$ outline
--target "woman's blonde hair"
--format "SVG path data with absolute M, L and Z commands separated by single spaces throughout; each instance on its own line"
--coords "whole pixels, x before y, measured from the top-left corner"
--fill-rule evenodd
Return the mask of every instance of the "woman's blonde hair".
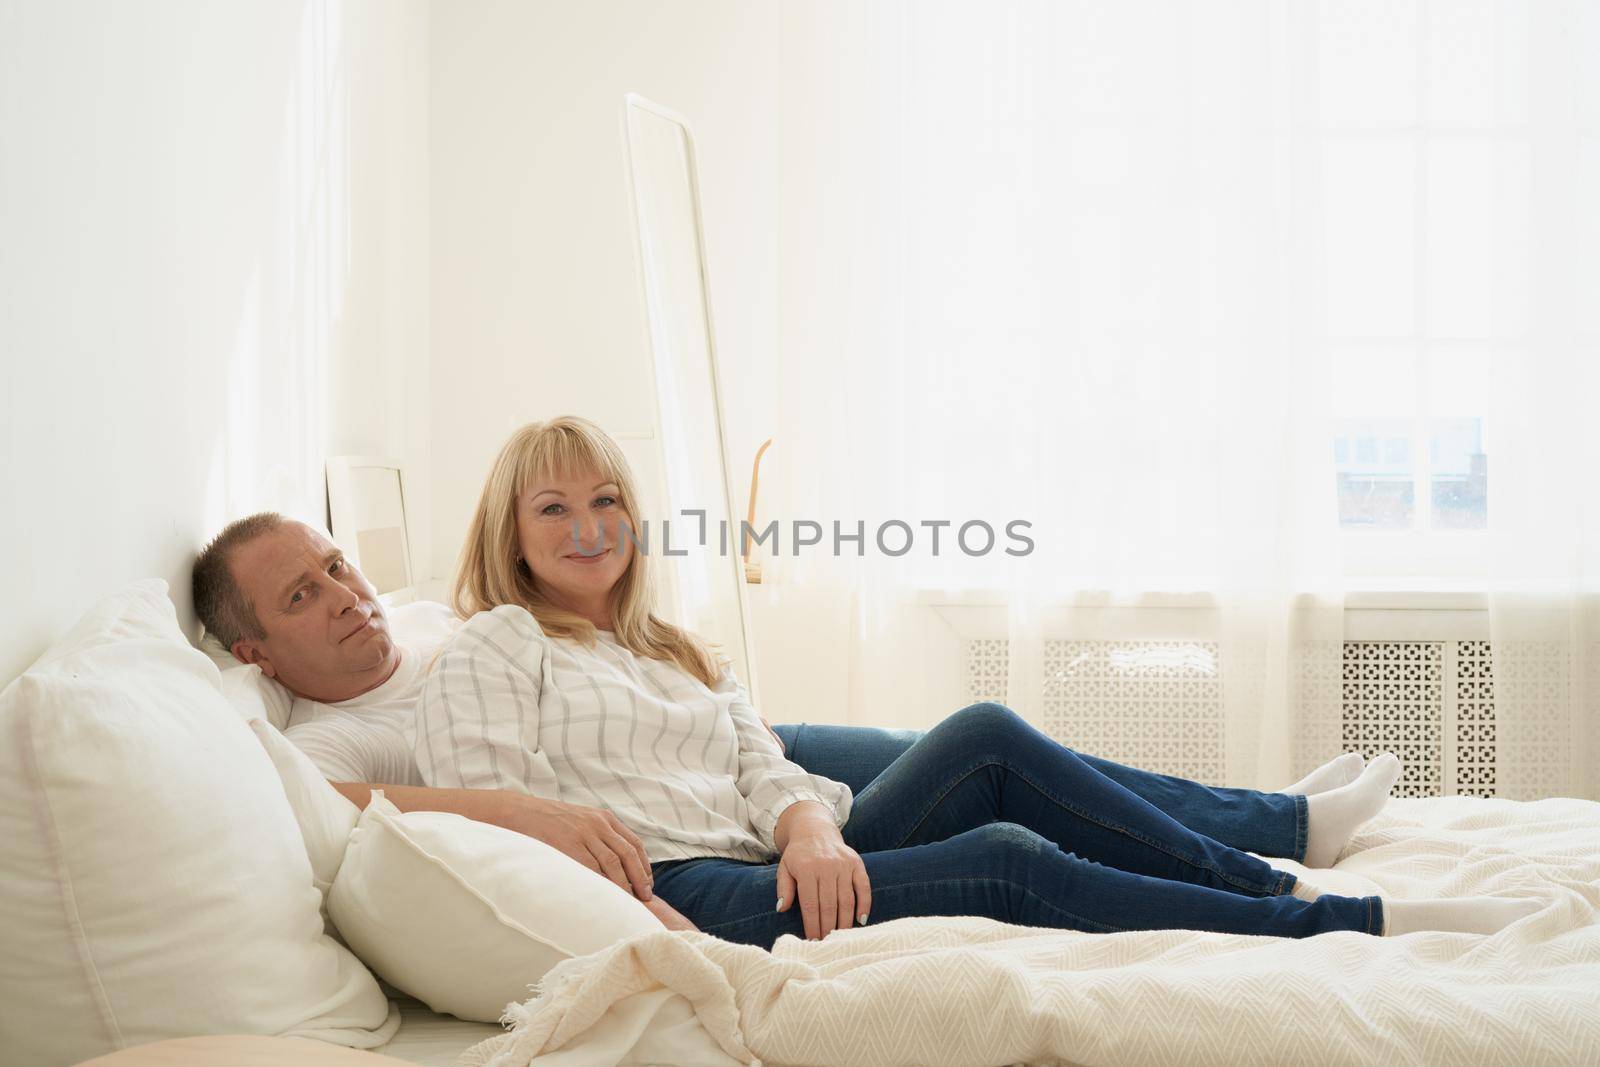
M 507 603 L 528 609 L 548 636 L 575 639 L 589 646 L 595 642 L 596 628 L 587 618 L 555 605 L 540 587 L 528 564 L 520 559 L 516 515 L 517 501 L 535 482 L 594 471 L 619 486 L 619 504 L 631 531 L 638 533 L 638 497 L 630 468 L 618 445 L 594 423 L 579 417 L 565 416 L 523 426 L 505 444 L 491 467 L 465 541 L 451 591 L 452 608 L 462 619 Z M 672 662 L 710 687 L 717 681 L 720 667 L 705 643 L 692 634 L 655 616 L 649 558 L 638 546 L 643 536 L 637 538 L 626 569 L 610 592 L 609 605 L 616 641 L 636 654 Z

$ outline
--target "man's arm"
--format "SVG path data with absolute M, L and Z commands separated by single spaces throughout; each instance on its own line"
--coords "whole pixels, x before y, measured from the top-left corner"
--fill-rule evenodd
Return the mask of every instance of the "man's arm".
M 331 785 L 358 808 L 364 810 L 370 800 L 372 791 L 379 788 L 399 811 L 437 811 L 458 814 L 474 820 L 503 826 L 506 806 L 502 801 L 503 791 L 495 790 L 435 788 L 376 783 L 364 783 L 331 781 Z
M 380 789 L 400 811 L 441 811 L 500 826 L 538 838 L 555 847 L 561 847 L 538 830 L 560 837 L 563 828 L 558 813 L 547 812 L 543 815 L 535 809 L 540 804 L 603 816 L 609 813 L 498 790 L 435 788 L 369 783 L 329 782 L 335 789 L 359 808 L 365 808 L 374 789 Z M 643 891 L 635 884 L 621 884 L 622 888 L 637 895 L 647 909 L 670 930 L 698 930 L 693 924 L 651 891 L 648 865 L 641 862 L 639 871 L 625 870 L 626 881 L 641 873 L 644 877 Z M 605 877 L 586 848 L 579 860 Z M 643 857 L 643 848 L 640 842 L 637 853 Z
M 399 811 L 437 811 L 451 813 L 518 832 L 542 841 L 597 872 L 645 903 L 651 901 L 653 878 L 642 841 L 609 811 L 532 796 L 507 790 L 430 787 L 369 783 L 329 782 L 339 792 L 359 808 L 365 809 L 374 789 L 380 789 Z

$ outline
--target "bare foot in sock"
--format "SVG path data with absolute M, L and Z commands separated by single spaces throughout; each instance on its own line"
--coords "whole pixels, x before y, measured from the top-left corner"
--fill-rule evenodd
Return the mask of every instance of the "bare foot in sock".
M 1477 897 L 1434 900 L 1392 900 L 1384 898 L 1384 936 L 1394 937 L 1409 933 L 1429 930 L 1490 935 L 1521 919 L 1543 909 L 1544 901 L 1531 898 Z
M 1318 794 L 1356 781 L 1364 769 L 1365 761 L 1359 752 L 1347 752 L 1328 761 L 1314 770 L 1297 782 L 1277 791 L 1286 794 Z
M 1381 810 L 1401 770 L 1401 763 L 1394 754 L 1385 752 L 1374 758 L 1354 782 L 1317 794 L 1307 796 L 1308 819 L 1307 842 L 1304 865 L 1313 868 L 1331 867 L 1356 829 Z

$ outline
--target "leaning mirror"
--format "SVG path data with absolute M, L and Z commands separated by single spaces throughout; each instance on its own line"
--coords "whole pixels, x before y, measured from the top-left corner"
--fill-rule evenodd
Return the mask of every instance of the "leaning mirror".
M 638 247 L 654 372 L 658 438 L 670 537 L 665 545 L 659 529 L 651 529 L 650 553 L 673 572 L 679 623 L 717 643 L 754 696 L 756 689 L 745 605 L 737 520 L 733 512 L 709 298 L 693 137 L 684 118 L 632 93 L 624 101 L 625 129 Z

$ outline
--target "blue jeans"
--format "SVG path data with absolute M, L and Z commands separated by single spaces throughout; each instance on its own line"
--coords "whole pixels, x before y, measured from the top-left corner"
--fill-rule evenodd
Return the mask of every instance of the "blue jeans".
M 1379 934 L 1383 924 L 1382 899 L 1324 896 L 1310 903 L 1288 895 L 1296 879 L 1239 849 L 1238 841 L 1278 844 L 1256 850 L 1268 855 L 1285 844 L 1304 854 L 1305 798 L 1217 789 L 1082 757 L 1045 736 L 1002 705 L 985 703 L 963 708 L 921 736 L 907 732 L 867 737 L 851 753 L 839 753 L 840 735 L 817 738 L 820 763 L 806 762 L 809 727 L 777 727 L 793 759 L 812 772 L 845 781 L 857 794 L 842 835 L 863 859 L 872 887 L 871 922 L 930 915 L 976 915 L 1021 925 L 1099 932 L 1168 928 L 1299 938 L 1340 929 Z M 654 863 L 654 891 L 707 934 L 768 948 L 783 934 L 804 937 L 799 906 L 776 913 L 776 866 L 716 858 Z M 1235 818 L 1208 811 L 1209 824 L 1235 839 L 1232 845 L 1199 832 L 1104 769 L 1111 768 L 1181 812 L 1189 824 L 1220 795 Z
M 1222 787 L 1210 787 L 1185 779 L 1154 773 L 1071 750 L 1084 763 L 1136 794 L 1190 830 L 1239 850 L 1303 862 L 1307 829 L 1307 810 L 1304 796 Z M 886 769 L 924 735 L 922 731 L 807 724 L 777 724 L 773 728 L 783 742 L 786 757 L 811 773 L 846 784 L 857 797 Z

